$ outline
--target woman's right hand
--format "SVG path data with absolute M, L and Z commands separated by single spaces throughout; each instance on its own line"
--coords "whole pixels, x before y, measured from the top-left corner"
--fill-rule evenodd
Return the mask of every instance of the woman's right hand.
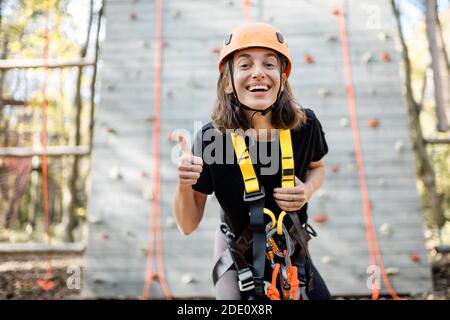
M 203 163 L 202 158 L 193 155 L 190 150 L 188 146 L 185 137 L 182 135 L 178 135 L 178 141 L 182 152 L 178 162 L 178 176 L 179 184 L 185 186 L 194 185 L 197 181 L 203 168 Z

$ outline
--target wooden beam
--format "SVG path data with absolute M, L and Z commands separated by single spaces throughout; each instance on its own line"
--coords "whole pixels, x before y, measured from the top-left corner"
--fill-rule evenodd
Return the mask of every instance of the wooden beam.
M 50 245 L 45 243 L 0 243 L 0 255 L 23 254 L 38 254 L 61 253 L 83 253 L 87 247 L 82 243 L 64 243 L 54 244 Z
M 0 99 L 0 101 L 3 101 L 3 105 L 20 106 L 24 106 L 26 105 L 26 101 L 22 100 L 17 100 L 9 98 L 3 98 L 3 100 Z
M 82 156 L 89 155 L 90 151 L 88 146 L 52 146 L 48 147 L 47 146 L 46 155 L 53 157 L 68 156 L 74 156 L 72 155 Z M 0 157 L 22 157 L 41 156 L 43 155 L 43 151 L 42 147 L 4 147 L 0 149 Z
M 425 143 L 430 144 L 450 144 L 450 137 L 446 138 L 434 138 L 424 139 Z
M 43 59 L 0 59 L 0 70 L 17 69 L 42 68 L 46 67 L 49 68 L 61 68 L 78 67 L 93 66 L 95 62 L 82 59 L 70 60 L 54 59 L 50 59 L 46 61 Z

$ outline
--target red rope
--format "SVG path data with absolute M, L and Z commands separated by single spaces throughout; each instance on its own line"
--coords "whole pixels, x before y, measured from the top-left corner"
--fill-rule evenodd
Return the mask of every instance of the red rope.
M 143 298 L 148 300 L 151 286 L 153 280 L 159 280 L 166 299 L 173 299 L 164 275 L 163 250 L 163 241 L 161 233 L 161 229 L 160 214 L 161 210 L 160 191 L 160 105 L 162 57 L 163 40 L 162 39 L 162 0 L 157 0 L 156 5 L 156 42 L 154 86 L 154 108 L 153 145 L 153 159 L 152 182 L 152 189 L 154 196 L 151 208 L 149 234 L 149 248 L 147 256 L 147 260 L 146 275 L 143 293 Z M 153 273 L 153 257 L 155 246 L 155 239 L 156 241 L 157 271 Z
M 372 211 L 366 182 L 359 130 L 356 107 L 356 102 L 354 92 L 352 74 L 352 68 L 347 37 L 346 22 L 344 9 L 342 0 L 340 0 L 337 10 L 335 13 L 338 17 L 342 48 L 346 90 L 351 120 L 356 159 L 360 184 L 361 195 L 363 202 L 366 234 L 368 245 L 369 256 L 371 265 L 377 265 L 380 269 L 383 281 L 389 293 L 393 299 L 400 299 L 391 285 L 383 264 L 372 218 Z M 380 285 L 377 282 L 372 288 L 372 299 L 378 299 Z

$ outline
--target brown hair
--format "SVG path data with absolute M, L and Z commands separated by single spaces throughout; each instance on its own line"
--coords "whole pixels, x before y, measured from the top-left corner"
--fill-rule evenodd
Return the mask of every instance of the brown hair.
M 227 94 L 225 91 L 228 82 L 231 81 L 229 65 L 226 60 L 224 64 L 217 83 L 217 98 L 211 115 L 213 127 L 223 133 L 228 129 L 241 129 L 245 130 L 250 129 L 250 124 L 242 108 L 237 107 L 238 103 L 233 93 Z M 306 123 L 306 115 L 304 109 L 295 100 L 293 96 L 292 90 L 287 80 L 284 84 L 284 89 L 280 94 L 278 101 L 278 106 L 272 111 L 271 119 L 271 123 L 274 128 L 285 129 L 296 128 Z M 280 70 L 286 70 L 287 62 L 283 56 L 277 55 L 280 66 Z M 229 59 L 233 59 L 232 55 Z

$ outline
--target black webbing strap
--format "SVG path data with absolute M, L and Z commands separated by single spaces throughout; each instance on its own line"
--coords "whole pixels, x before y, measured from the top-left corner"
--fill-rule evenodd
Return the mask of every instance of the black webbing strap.
M 254 277 L 255 293 L 257 297 L 261 296 L 265 296 L 264 285 L 265 262 L 266 258 L 266 237 L 264 219 L 264 207 L 265 203 L 264 198 L 259 199 L 249 203 L 250 211 L 250 223 L 248 229 L 252 232 L 253 236 L 252 238 L 253 244 L 252 246 L 253 250 L 253 267 Z

